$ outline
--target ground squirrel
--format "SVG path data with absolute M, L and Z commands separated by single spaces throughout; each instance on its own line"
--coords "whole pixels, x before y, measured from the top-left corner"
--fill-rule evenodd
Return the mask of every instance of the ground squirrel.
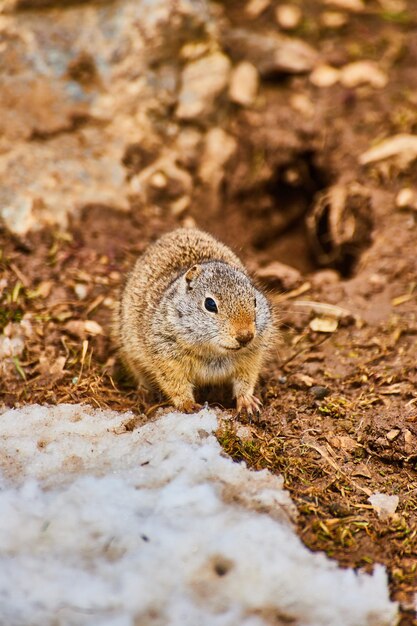
M 254 285 L 242 263 L 229 248 L 207 233 L 194 229 L 181 228 L 164 235 L 146 249 L 138 259 L 123 288 L 114 322 L 114 336 L 122 360 L 140 385 L 158 387 L 173 405 L 181 411 L 190 412 L 200 407 L 195 403 L 194 392 L 195 387 L 232 382 L 238 412 L 245 410 L 250 414 L 259 410 L 261 403 L 253 394 L 261 365 L 271 341 L 273 332 L 272 311 L 268 300 Z

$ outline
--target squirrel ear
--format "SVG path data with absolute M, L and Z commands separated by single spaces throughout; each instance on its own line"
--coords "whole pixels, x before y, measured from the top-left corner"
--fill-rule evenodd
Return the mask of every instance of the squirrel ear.
M 192 266 L 186 273 L 185 275 L 185 279 L 187 283 L 188 288 L 192 289 L 192 282 L 200 275 L 201 271 L 201 266 L 196 264 L 197 265 Z

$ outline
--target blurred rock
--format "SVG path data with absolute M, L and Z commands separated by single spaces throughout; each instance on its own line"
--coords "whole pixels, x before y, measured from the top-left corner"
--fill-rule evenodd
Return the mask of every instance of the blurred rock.
M 281 4 L 276 8 L 275 13 L 276 20 L 278 24 L 282 29 L 287 30 L 292 30 L 296 28 L 300 25 L 303 16 L 301 10 L 298 6 L 291 4 Z
M 212 128 L 207 133 L 205 139 L 205 143 L 199 171 L 199 177 L 207 189 L 208 194 L 207 198 L 208 204 L 213 209 L 218 209 L 220 202 L 220 189 L 225 173 L 224 168 L 236 152 L 237 144 L 235 139 L 220 128 Z
M 246 5 L 245 10 L 246 15 L 251 18 L 255 18 L 259 16 L 270 6 L 272 0 L 249 0 Z
M 341 28 L 346 25 L 348 20 L 346 15 L 342 13 L 335 11 L 326 11 L 321 14 L 320 20 L 323 26 L 330 29 L 337 29 Z
M 228 83 L 231 66 L 230 60 L 223 53 L 217 52 L 188 64 L 183 71 L 182 75 L 178 106 L 176 112 L 177 117 L 182 120 L 188 120 L 205 118 L 212 113 L 216 103 L 216 99 L 225 89 Z
M 332 66 L 325 64 L 319 64 L 310 75 L 310 80 L 313 85 L 324 88 L 329 87 L 335 84 L 339 81 L 340 75 L 340 71 Z
M 203 37 L 210 22 L 207 2 L 192 0 L 179 0 L 174 3 L 167 0 L 128 0 L 122 3 L 90 3 L 29 0 L 16 0 L 1 5 L 0 35 L 2 43 L 0 51 L 0 217 L 10 230 L 22 235 L 30 229 L 55 224 L 66 227 L 68 216 L 91 204 L 109 206 L 123 210 L 129 209 L 130 179 L 159 158 L 168 142 L 179 131 L 172 121 L 172 110 L 176 106 L 179 80 L 178 57 L 186 42 Z M 19 11 L 26 8 L 35 9 L 41 5 L 54 10 Z M 155 125 L 155 118 L 166 120 L 162 126 Z M 222 78 L 223 87 L 227 87 L 227 79 Z
M 187 168 L 195 168 L 200 158 L 203 139 L 202 133 L 195 128 L 185 127 L 179 134 L 176 143 L 176 148 L 178 152 L 177 163 Z
M 233 71 L 231 77 L 229 91 L 229 98 L 234 102 L 243 106 L 250 106 L 254 101 L 257 94 L 259 83 L 259 78 L 257 70 L 250 62 L 242 61 Z
M 340 71 L 340 82 L 346 87 L 350 88 L 358 86 L 362 84 L 368 84 L 375 88 L 384 88 L 388 82 L 388 78 L 385 72 L 381 69 L 377 63 L 370 61 L 357 61 L 357 62 L 346 64 Z
M 280 73 L 289 74 L 305 73 L 311 71 L 317 62 L 318 56 L 316 51 L 311 46 L 300 39 L 292 38 L 273 32 L 261 35 L 244 29 L 232 29 L 225 33 L 223 41 L 226 48 L 232 48 L 234 55 L 240 59 L 248 60 L 256 66 L 262 77 Z
M 410 209 L 417 210 L 417 192 L 414 188 L 407 187 L 400 190 L 396 197 L 396 206 L 401 209 Z
M 109 144 L 106 154 L 94 153 L 92 145 L 82 145 L 75 135 L 62 135 L 47 142 L 23 144 L 18 144 L 15 148 L 0 156 L 0 215 L 8 228 L 16 234 L 23 235 L 33 228 L 54 224 L 66 226 L 68 214 L 90 204 L 110 205 L 127 211 L 128 205 L 124 183 L 125 172 L 121 162 L 121 151 Z M 87 154 L 90 146 L 91 156 Z
M 296 269 L 285 264 L 275 261 L 264 267 L 257 270 L 256 275 L 264 283 L 278 287 L 284 291 L 288 291 L 300 285 L 302 281 L 301 273 Z
M 318 65 L 310 75 L 310 80 L 316 87 L 329 87 L 339 82 L 345 87 L 352 88 L 362 85 L 369 85 L 375 88 L 384 88 L 388 81 L 388 77 L 384 71 L 375 63 L 371 61 L 357 61 L 359 62 L 350 63 L 339 69 L 326 64 Z
M 328 5 L 353 12 L 361 12 L 365 9 L 365 5 L 363 0 L 324 0 L 324 5 Z

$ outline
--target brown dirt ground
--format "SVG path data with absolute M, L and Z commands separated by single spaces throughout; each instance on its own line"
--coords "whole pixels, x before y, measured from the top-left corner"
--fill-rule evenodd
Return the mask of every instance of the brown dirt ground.
M 395 193 L 417 177 L 416 163 L 405 170 L 393 167 L 359 168 L 357 157 L 377 139 L 400 132 L 417 132 L 417 45 L 417 9 L 396 14 L 369 9 L 365 14 L 353 15 L 339 34 L 318 27 L 316 2 L 302 3 L 306 17 L 300 35 L 320 49 L 324 61 L 341 64 L 362 58 L 378 60 L 389 56 L 390 82 L 382 91 L 366 87 L 350 90 L 337 85 L 327 89 L 315 89 L 306 77 L 273 77 L 263 85 L 263 103 L 257 111 L 229 110 L 229 127 L 239 142 L 238 160 L 231 164 L 222 191 L 221 211 L 207 202 L 204 190 L 196 193 L 190 213 L 198 225 L 216 234 L 240 252 L 252 270 L 278 259 L 302 271 L 301 289 L 285 293 L 269 288 L 282 318 L 281 340 L 262 376 L 258 390 L 265 407 L 259 422 L 251 423 L 246 437 L 236 435 L 237 420 L 225 421 L 218 435 L 223 447 L 237 460 L 244 459 L 250 467 L 281 473 L 299 511 L 298 530 L 303 542 L 313 550 L 322 550 L 342 565 L 370 571 L 375 562 L 387 565 L 392 598 L 401 603 L 401 626 L 414 625 L 413 596 L 417 588 L 417 462 L 416 269 L 416 213 L 395 209 Z M 0 398 L 6 404 L 80 402 L 121 410 L 133 410 L 141 423 L 150 407 L 118 369 L 108 335 L 111 312 L 123 274 L 147 243 L 179 223 L 162 205 L 158 207 L 135 206 L 128 215 L 100 206 L 88 206 L 66 233 L 44 231 L 20 240 L 0 231 L 0 272 L 7 280 L 0 307 L 0 328 L 29 315 L 34 329 L 22 358 L 13 362 L 4 375 Z M 353 179 L 367 187 L 372 199 L 372 244 L 356 248 L 336 265 L 337 273 L 323 273 L 312 256 L 303 218 L 314 202 L 317 192 L 330 184 Z M 341 306 L 348 312 L 333 333 L 316 333 L 308 326 L 315 314 L 298 303 L 301 299 Z M 400 496 L 398 511 L 390 521 L 380 521 L 368 501 L 368 495 L 379 491 Z M 288 104 L 290 94 L 305 93 L 315 102 L 315 119 L 298 119 Z M 105 331 L 93 337 L 70 323 L 86 319 L 98 322 Z M 230 19 L 239 26 L 246 21 L 236 1 L 227 4 Z M 298 184 L 292 187 L 285 182 L 285 172 L 292 167 L 299 172 Z M 272 16 L 267 11 L 256 26 L 261 30 Z M 73 287 L 85 285 L 85 299 L 78 298 Z

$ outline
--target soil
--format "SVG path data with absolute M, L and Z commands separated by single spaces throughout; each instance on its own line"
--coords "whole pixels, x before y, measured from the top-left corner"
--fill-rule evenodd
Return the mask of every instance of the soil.
M 300 281 L 285 291 L 267 283 L 281 320 L 281 338 L 262 374 L 258 392 L 265 406 L 257 422 L 227 416 L 217 436 L 228 453 L 256 469 L 267 468 L 284 476 L 286 486 L 298 508 L 298 532 L 309 548 L 322 551 L 342 565 L 370 571 L 376 562 L 387 567 L 392 598 L 400 603 L 402 626 L 415 625 L 414 597 L 417 587 L 417 379 L 416 359 L 417 297 L 416 211 L 396 209 L 396 193 L 417 179 L 416 161 L 406 168 L 393 164 L 361 167 L 357 158 L 380 138 L 417 131 L 417 45 L 417 9 L 410 0 L 406 9 L 394 14 L 370 2 L 366 12 L 351 15 L 342 30 L 329 30 L 319 25 L 318 2 L 300 2 L 305 18 L 298 35 L 319 49 L 323 61 L 337 65 L 365 58 L 389 66 L 389 83 L 381 90 L 365 85 L 352 89 L 337 84 L 326 88 L 313 87 L 308 76 L 270 76 L 263 82 L 261 103 L 256 110 L 230 109 L 225 123 L 238 142 L 238 156 L 228 167 L 217 204 L 200 187 L 194 197 L 186 218 L 221 238 L 240 254 L 253 272 L 277 260 L 300 270 Z M 123 275 L 148 242 L 181 223 L 161 202 L 158 206 L 134 205 L 127 214 L 102 206 L 88 206 L 66 232 L 46 230 L 17 239 L 1 231 L 0 275 L 7 280 L 1 300 L 0 327 L 26 318 L 33 324 L 22 356 L 5 368 L 0 398 L 4 404 L 80 402 L 136 413 L 140 424 L 154 409 L 119 369 L 109 337 L 112 310 Z M 316 210 L 322 191 L 332 185 L 350 185 L 353 181 L 366 191 L 360 210 L 352 209 L 355 218 L 368 212 L 360 224 L 358 241 L 322 267 L 307 230 L 306 217 Z M 232 25 L 264 31 L 273 18 L 273 6 L 251 24 L 237 1 L 224 3 Z M 367 498 L 377 492 L 400 496 L 397 510 L 389 520 L 380 519 Z M 312 321 L 323 303 L 344 309 L 325 308 L 326 316 L 339 319 L 330 332 L 318 332 Z M 295 93 L 316 103 L 313 117 L 296 112 L 290 103 Z M 333 245 L 332 233 L 323 221 L 316 232 L 324 247 Z M 74 322 L 97 321 L 94 333 Z

